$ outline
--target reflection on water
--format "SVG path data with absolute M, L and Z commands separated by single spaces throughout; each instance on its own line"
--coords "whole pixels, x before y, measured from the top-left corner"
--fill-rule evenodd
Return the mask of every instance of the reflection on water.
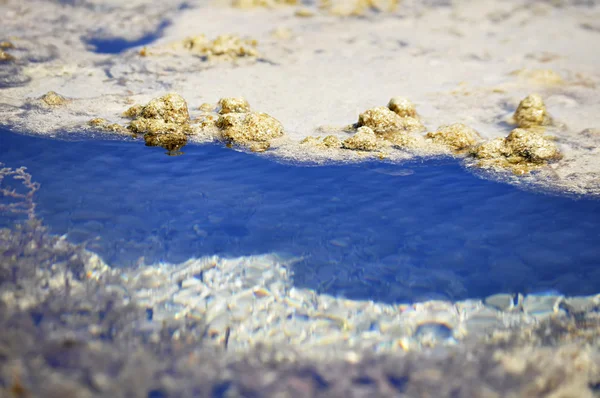
M 188 258 L 214 254 L 229 256 L 282 252 L 305 258 L 293 269 L 295 284 L 332 294 L 341 294 L 351 298 L 387 301 L 479 297 L 499 292 L 536 292 L 554 290 L 570 295 L 598 293 L 600 278 L 600 201 L 549 196 L 521 191 L 512 186 L 480 179 L 462 169 L 453 159 L 390 165 L 375 162 L 356 165 L 310 167 L 287 165 L 213 145 L 186 147 L 185 156 L 167 157 L 162 149 L 142 147 L 137 143 L 92 141 L 68 142 L 23 136 L 1 131 L 0 136 L 0 160 L 10 167 L 26 166 L 41 186 L 37 194 L 38 212 L 53 233 L 67 234 L 72 241 L 85 242 L 113 267 L 160 261 L 179 262 Z

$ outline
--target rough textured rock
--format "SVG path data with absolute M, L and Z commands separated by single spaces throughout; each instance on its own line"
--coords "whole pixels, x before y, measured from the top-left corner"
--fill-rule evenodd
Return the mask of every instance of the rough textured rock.
M 359 117 L 357 127 L 370 127 L 377 135 L 388 135 L 400 132 L 420 131 L 423 127 L 421 123 L 418 119 L 411 117 L 402 117 L 397 114 L 386 107 L 374 107 L 360 114 Z
M 245 113 L 250 112 L 250 106 L 248 102 L 245 98 L 241 97 L 228 97 L 226 98 L 221 98 L 218 103 L 220 107 L 219 114 L 237 113 Z
M 221 138 L 226 141 L 239 144 L 249 144 L 253 142 L 266 142 L 283 135 L 283 127 L 279 121 L 265 113 L 260 113 L 253 112 L 249 113 L 229 113 L 220 116 L 216 124 L 221 132 Z
M 359 150 L 366 151 L 372 151 L 378 149 L 379 145 L 376 134 L 374 132 L 371 128 L 364 126 L 358 129 L 356 133 L 352 136 L 343 141 L 342 146 L 347 149 Z
M 461 123 L 458 123 L 450 125 L 442 126 L 434 132 L 430 132 L 426 134 L 426 137 L 431 139 L 433 142 L 447 146 L 456 151 L 462 150 L 477 144 L 481 139 L 480 135 L 473 129 Z
M 411 101 L 406 98 L 397 96 L 392 98 L 391 98 L 388 104 L 388 108 L 397 114 L 402 117 L 409 117 L 418 118 L 417 114 L 416 109 L 414 105 Z
M 139 134 L 143 134 L 147 146 L 161 146 L 170 151 L 176 151 L 185 145 L 187 141 L 186 136 L 191 133 L 189 112 L 186 101 L 177 94 L 171 93 L 151 100 L 147 105 L 143 106 L 136 105 L 128 109 L 125 113 L 126 116 L 133 118 L 129 125 L 129 129 L 134 133 Z
M 376 134 L 386 134 L 398 132 L 403 130 L 403 122 L 401 117 L 386 107 L 375 107 L 367 110 L 359 115 L 357 127 L 368 127 Z
M 544 136 L 541 132 L 533 131 L 517 128 L 512 131 L 505 140 L 505 143 L 513 155 L 522 157 L 528 161 L 539 163 L 558 158 L 559 156 L 559 151 L 555 144 Z
M 163 96 L 153 99 L 146 105 L 141 107 L 135 106 L 127 112 L 135 113 L 137 118 L 158 120 L 167 123 L 184 124 L 189 123 L 189 114 L 186 101 L 179 95 L 174 93 L 170 93 Z
M 532 93 L 521 101 L 514 115 L 514 121 L 519 127 L 526 128 L 549 124 L 550 119 L 547 113 L 546 108 L 541 96 Z
M 68 103 L 68 99 L 64 97 L 53 91 L 49 91 L 48 93 L 44 94 L 41 98 L 41 99 L 46 105 L 53 106 L 59 106 Z
M 211 57 L 217 57 L 231 59 L 242 57 L 257 57 L 259 54 L 256 48 L 257 44 L 256 40 L 242 38 L 236 35 L 219 35 L 212 41 L 208 39 L 203 35 L 186 38 L 183 43 L 184 48 L 195 54 Z
M 341 145 L 341 141 L 338 137 L 331 135 L 327 135 L 329 136 L 324 137 L 322 142 L 324 143 L 322 144 L 329 148 L 339 148 Z
M 512 131 L 505 139 L 499 138 L 481 144 L 474 148 L 472 152 L 475 157 L 482 160 L 481 166 L 497 166 L 511 169 L 518 174 L 524 174 L 547 163 L 548 161 L 561 158 L 561 154 L 554 142 L 543 135 L 542 131 L 517 128 Z

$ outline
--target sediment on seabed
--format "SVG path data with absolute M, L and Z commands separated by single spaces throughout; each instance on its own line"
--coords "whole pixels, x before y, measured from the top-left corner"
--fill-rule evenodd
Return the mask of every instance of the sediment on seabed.
M 40 224 L 31 223 L 0 231 L 0 283 L 3 291 L 0 306 L 0 392 L 6 397 L 41 396 L 228 396 L 232 394 L 270 396 L 286 392 L 295 396 L 422 396 L 427 394 L 442 397 L 465 396 L 549 396 L 554 394 L 583 397 L 595 396 L 600 381 L 598 348 L 600 319 L 597 313 L 579 310 L 583 301 L 574 299 L 559 312 L 529 324 L 519 324 L 462 338 L 460 344 L 440 344 L 433 348 L 401 349 L 377 355 L 371 351 L 343 349 L 329 353 L 325 345 L 320 355 L 307 353 L 301 344 L 259 344 L 240 352 L 230 351 L 227 338 L 218 342 L 212 338 L 204 318 L 171 316 L 149 321 L 148 309 L 130 296 L 132 290 L 116 270 L 108 268 L 93 254 L 60 238 L 48 235 Z M 421 340 L 434 345 L 436 332 L 431 328 L 429 339 L 422 335 Z

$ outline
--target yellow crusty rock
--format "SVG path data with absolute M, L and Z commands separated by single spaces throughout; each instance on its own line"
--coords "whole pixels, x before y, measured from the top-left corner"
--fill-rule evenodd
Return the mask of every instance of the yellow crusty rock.
M 218 103 L 220 107 L 219 114 L 237 113 L 245 113 L 250 112 L 250 106 L 246 99 L 242 97 L 229 97 L 225 98 L 221 98 Z
M 160 97 L 152 99 L 147 105 L 143 106 L 136 105 L 128 109 L 124 114 L 133 118 L 128 127 L 135 133 L 146 134 L 158 134 L 169 133 L 177 131 L 189 131 L 189 114 L 187 104 L 183 98 L 177 94 L 170 93 Z
M 404 133 L 395 134 L 387 139 L 393 146 L 403 149 L 423 149 L 426 147 L 426 143 L 425 139 L 422 135 L 416 134 L 415 135 L 404 132 Z
M 187 144 L 187 138 L 186 134 L 181 131 L 175 131 L 167 134 L 147 134 L 143 136 L 147 146 L 160 146 L 170 151 L 177 151 Z
M 352 136 L 343 141 L 342 146 L 347 149 L 359 150 L 364 151 L 372 151 L 378 149 L 379 145 L 376 134 L 374 132 L 371 128 L 364 126 L 359 128 L 358 128 L 357 132 Z
M 153 119 L 164 121 L 166 123 L 173 123 L 182 124 L 189 123 L 189 114 L 186 101 L 179 95 L 174 93 L 170 93 L 163 96 L 153 99 L 146 105 L 141 108 L 138 117 L 140 118 Z
M 140 114 L 144 106 L 137 104 L 124 111 L 123 116 L 128 118 L 133 119 L 137 118 Z
M 397 96 L 390 99 L 388 103 L 388 108 L 397 114 L 402 117 L 408 117 L 417 118 L 417 114 L 416 109 L 413 103 L 406 98 Z
M 337 137 L 333 135 L 329 135 L 325 137 L 324 137 L 322 142 L 325 147 L 330 148 L 340 148 L 342 144 L 341 140 Z
M 547 113 L 546 108 L 541 96 L 532 93 L 521 101 L 514 115 L 514 120 L 517 125 L 522 128 L 527 128 L 537 126 L 545 125 L 549 123 L 550 119 Z
M 554 142 L 546 137 L 538 130 L 532 130 L 516 128 L 505 138 L 498 138 L 481 144 L 473 148 L 472 155 L 481 160 L 480 166 L 494 166 L 511 169 L 515 174 L 524 174 L 545 164 L 550 160 L 559 159 L 561 156 L 560 152 Z
M 436 132 L 430 132 L 426 134 L 426 137 L 430 139 L 435 143 L 441 144 L 449 147 L 453 150 L 458 151 L 468 148 L 478 143 L 481 139 L 480 135 L 473 129 L 461 123 L 453 124 L 439 127 Z
M 223 35 L 217 36 L 213 41 L 209 40 L 204 34 L 186 38 L 183 42 L 183 47 L 189 51 L 196 54 L 210 57 L 210 56 L 235 58 L 240 57 L 255 57 L 259 55 L 256 49 L 257 44 L 256 40 L 250 39 L 244 39 L 236 35 Z
M 220 129 L 222 139 L 233 143 L 246 144 L 253 142 L 264 142 L 283 135 L 283 127 L 279 121 L 265 113 L 250 112 L 248 113 L 230 113 L 221 115 L 217 121 L 216 125 Z
M 376 107 L 367 110 L 359 115 L 357 127 L 368 127 L 376 134 L 385 134 L 398 131 L 403 130 L 403 125 L 402 118 L 390 110 L 386 107 Z
M 137 105 L 130 108 L 125 112 L 125 115 L 133 118 L 129 125 L 129 129 L 134 133 L 143 134 L 147 146 L 161 146 L 170 151 L 177 150 L 186 144 L 187 139 L 186 136 L 192 132 L 190 126 L 190 119 L 186 101 L 178 94 L 170 93 L 152 100 L 144 106 Z
M 397 114 L 386 107 L 381 106 L 379 107 L 371 108 L 359 115 L 357 127 L 361 127 L 363 126 L 371 128 L 377 135 L 389 136 L 401 132 L 411 132 L 422 131 L 423 126 L 419 120 L 413 117 L 402 117 Z
M 474 148 L 473 149 L 473 155 L 480 159 L 495 159 L 510 156 L 510 150 L 505 144 L 505 138 L 497 138 L 483 143 Z
M 520 156 L 531 162 L 539 163 L 558 158 L 560 155 L 555 143 L 543 136 L 540 132 L 516 128 L 505 138 L 505 144 L 513 155 Z
M 48 93 L 44 94 L 41 98 L 41 99 L 46 105 L 53 106 L 58 106 L 66 104 L 69 100 L 64 97 L 53 91 L 49 91 Z

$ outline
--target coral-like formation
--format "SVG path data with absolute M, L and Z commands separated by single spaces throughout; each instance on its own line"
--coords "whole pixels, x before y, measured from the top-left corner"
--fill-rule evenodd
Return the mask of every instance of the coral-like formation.
M 229 143 L 245 145 L 254 150 L 263 151 L 269 147 L 266 143 L 275 138 L 281 137 L 284 134 L 283 127 L 279 121 L 265 113 L 250 112 L 248 113 L 229 113 L 221 115 L 215 124 L 220 130 L 220 135 L 223 140 Z
M 45 94 L 40 98 L 46 105 L 53 106 L 58 106 L 66 104 L 69 100 L 64 97 L 53 91 L 49 91 L 49 92 Z
M 5 167 L 3 163 L 0 163 L 0 201 L 0 212 L 19 214 L 26 214 L 29 220 L 35 220 L 35 210 L 36 206 L 33 197 L 40 187 L 39 183 L 33 182 L 31 174 L 27 172 L 25 167 L 21 167 L 16 169 Z M 3 180 L 10 179 L 14 181 L 19 182 L 24 190 L 16 187 L 11 188 L 11 184 Z
M 220 107 L 219 114 L 237 113 L 245 113 L 250 112 L 250 106 L 248 102 L 245 98 L 241 97 L 228 97 L 226 98 L 221 98 L 218 103 Z
M 376 134 L 374 132 L 371 128 L 364 126 L 359 128 L 358 128 L 357 132 L 352 136 L 343 141 L 342 146 L 347 149 L 359 150 L 364 151 L 373 151 L 378 149 L 379 145 Z
M 186 101 L 177 94 L 171 93 L 151 100 L 147 105 L 143 106 L 136 105 L 125 112 L 125 115 L 133 118 L 129 125 L 129 129 L 134 133 L 144 135 L 147 146 L 161 146 L 170 151 L 176 151 L 185 145 L 187 141 L 187 135 L 191 134 L 190 119 Z
M 522 128 L 528 128 L 538 126 L 546 125 L 550 123 L 550 119 L 547 113 L 546 108 L 541 96 L 535 94 L 531 94 L 522 100 L 519 104 L 514 116 L 514 120 L 517 125 Z
M 468 148 L 478 143 L 481 139 L 480 135 L 473 129 L 461 123 L 457 123 L 440 127 L 434 132 L 430 132 L 426 134 L 426 137 L 430 139 L 435 143 L 441 144 L 449 147 L 455 151 L 460 151 Z
M 505 139 L 499 138 L 484 143 L 474 148 L 472 152 L 475 157 L 481 160 L 480 165 L 485 166 L 497 166 L 510 169 L 517 174 L 523 174 L 528 172 L 545 164 L 551 160 L 559 159 L 561 155 L 555 143 L 543 135 L 541 131 L 518 128 L 512 131 Z

